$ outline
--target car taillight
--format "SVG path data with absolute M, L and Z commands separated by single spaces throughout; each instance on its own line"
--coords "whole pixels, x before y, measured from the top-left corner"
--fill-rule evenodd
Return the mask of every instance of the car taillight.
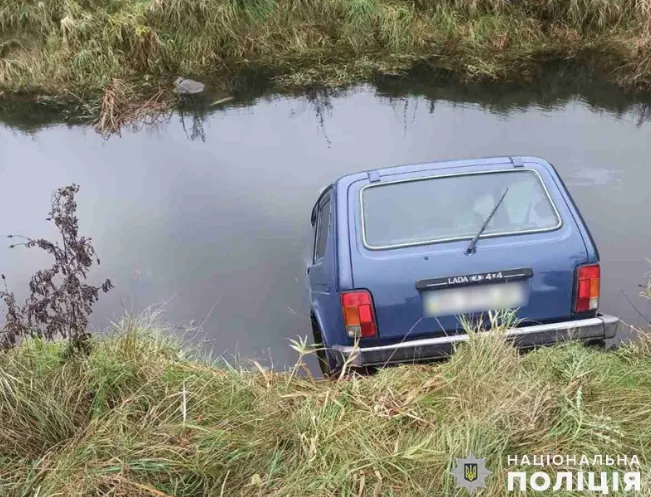
M 577 281 L 575 303 L 575 312 L 584 312 L 597 309 L 599 304 L 600 284 L 600 266 L 596 264 L 592 265 L 579 266 L 577 273 Z
M 368 337 L 377 335 L 377 329 L 375 319 L 375 314 L 371 295 L 366 289 L 340 293 L 341 303 L 346 332 L 349 337 Z

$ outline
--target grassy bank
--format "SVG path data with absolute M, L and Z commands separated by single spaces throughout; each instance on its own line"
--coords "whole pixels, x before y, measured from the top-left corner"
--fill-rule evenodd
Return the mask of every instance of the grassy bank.
M 100 92 L 110 92 L 108 99 L 124 96 L 159 105 L 168 97 L 166 90 L 177 75 L 228 82 L 244 69 L 262 69 L 283 85 L 293 86 L 316 83 L 343 84 L 367 79 L 375 73 L 400 73 L 422 62 L 451 71 L 467 79 L 510 80 L 528 81 L 536 78 L 549 60 L 570 59 L 606 74 L 610 79 L 628 88 L 651 89 L 650 29 L 651 3 L 647 0 L 565 0 L 508 2 L 503 0 L 173 0 L 109 0 L 101 2 L 78 0 L 6 0 L 0 7 L 0 90 L 7 95 L 19 92 L 53 95 L 60 99 L 85 102 L 96 110 L 101 105 Z
M 505 495 L 508 454 L 636 454 L 641 458 L 643 480 L 651 467 L 647 456 L 651 443 L 651 341 L 643 337 L 636 345 L 605 352 L 572 344 L 519 355 L 497 337 L 475 336 L 448 362 L 437 365 L 390 368 L 371 377 L 325 382 L 297 375 L 218 368 L 191 358 L 147 323 L 126 321 L 114 335 L 95 342 L 90 356 L 61 359 L 62 344 L 30 342 L 0 357 L 0 496 L 217 496 L 263 495 L 286 496 L 408 496 L 456 495 L 453 480 L 448 474 L 456 457 L 465 457 L 469 451 L 486 460 L 494 474 L 487 478 L 486 496 Z

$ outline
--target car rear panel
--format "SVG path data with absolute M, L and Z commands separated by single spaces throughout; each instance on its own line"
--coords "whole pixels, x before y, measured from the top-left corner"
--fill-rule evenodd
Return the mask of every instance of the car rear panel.
M 543 232 L 480 238 L 474 254 L 468 255 L 464 252 L 470 240 L 460 240 L 380 250 L 369 250 L 362 240 L 360 190 L 371 183 L 368 177 L 359 177 L 348 186 L 348 227 L 351 247 L 352 287 L 368 289 L 373 297 L 377 321 L 379 342 L 393 342 L 398 340 L 436 336 L 459 331 L 461 327 L 457 315 L 426 316 L 423 310 L 423 298 L 426 292 L 436 292 L 436 285 L 428 287 L 423 281 L 448 282 L 453 286 L 466 285 L 477 287 L 495 283 L 478 275 L 518 274 L 523 270 L 520 279 L 526 288 L 527 300 L 518 310 L 518 317 L 529 322 L 544 323 L 572 318 L 575 267 L 591 261 L 571 207 L 552 170 L 543 164 L 526 163 L 524 168 L 537 172 L 544 184 L 562 222 L 558 228 Z M 449 174 L 512 170 L 514 165 L 509 162 L 493 160 L 490 164 L 427 168 L 399 170 L 394 174 L 388 169 L 373 178 L 384 182 Z M 461 276 L 473 277 L 466 282 Z M 471 280 L 483 279 L 478 283 Z

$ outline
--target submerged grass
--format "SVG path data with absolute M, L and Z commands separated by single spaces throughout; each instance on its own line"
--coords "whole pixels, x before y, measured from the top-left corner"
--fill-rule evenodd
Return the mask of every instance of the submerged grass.
M 15 350 L 0 356 L 0 495 L 12 497 L 29 495 L 142 496 L 336 496 L 460 495 L 448 473 L 457 457 L 465 457 L 469 451 L 486 459 L 492 473 L 482 496 L 505 495 L 508 455 L 577 454 L 638 454 L 644 476 L 651 468 L 647 455 L 651 440 L 651 342 L 648 337 L 616 351 L 599 351 L 572 343 L 520 355 L 497 334 L 473 334 L 450 361 L 435 365 L 388 368 L 370 377 L 353 377 L 334 382 L 262 370 L 255 373 L 194 359 L 150 322 L 128 318 L 111 334 L 94 341 L 91 355 L 62 360 L 63 345 L 30 340 Z
M 0 4 L 0 91 L 42 93 L 92 100 L 99 107 L 98 93 L 111 90 L 118 79 L 133 87 L 133 97 L 146 101 L 158 92 L 160 82 L 170 83 L 177 75 L 228 79 L 246 68 L 268 69 L 282 85 L 297 86 L 316 83 L 338 85 L 367 79 L 376 73 L 395 74 L 425 62 L 454 72 L 468 79 L 509 80 L 525 81 L 535 78 L 548 60 L 573 59 L 607 74 L 612 80 L 627 87 L 647 90 L 651 88 L 651 0 L 523 0 L 518 2 L 503 0 L 114 0 L 101 1 L 75 0 L 6 0 Z

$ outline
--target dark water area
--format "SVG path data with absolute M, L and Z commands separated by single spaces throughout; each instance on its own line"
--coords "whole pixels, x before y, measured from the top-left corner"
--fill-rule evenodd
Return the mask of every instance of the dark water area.
M 162 319 L 180 331 L 193 322 L 204 330 L 196 338 L 206 340 L 213 353 L 255 358 L 280 369 L 294 363 L 296 356 L 287 339 L 310 335 L 305 270 L 311 240 L 310 209 L 321 188 L 348 172 L 400 164 L 444 159 L 504 155 L 539 155 L 554 163 L 578 204 L 600 249 L 602 265 L 602 311 L 617 315 L 632 325 L 643 326 L 651 306 L 638 295 L 651 267 L 651 218 L 646 210 L 651 198 L 651 124 L 648 117 L 649 99 L 629 95 L 607 85 L 570 78 L 561 74 L 525 85 L 459 85 L 454 82 L 402 78 L 339 91 L 311 91 L 301 94 L 244 95 L 225 108 L 188 109 L 139 130 L 123 130 L 121 137 L 102 138 L 89 127 L 56 122 L 56 118 L 35 108 L 26 112 L 13 108 L 0 111 L 0 237 L 10 233 L 49 237 L 53 230 L 45 220 L 52 190 L 75 181 L 82 187 L 78 197 L 81 232 L 92 237 L 102 263 L 90 276 L 95 282 L 110 276 L 117 288 L 101 298 L 94 311 L 93 325 L 101 330 L 124 314 L 153 307 L 163 311 Z M 0 270 L 20 296 L 25 296 L 27 278 L 49 260 L 35 251 L 0 249 Z

